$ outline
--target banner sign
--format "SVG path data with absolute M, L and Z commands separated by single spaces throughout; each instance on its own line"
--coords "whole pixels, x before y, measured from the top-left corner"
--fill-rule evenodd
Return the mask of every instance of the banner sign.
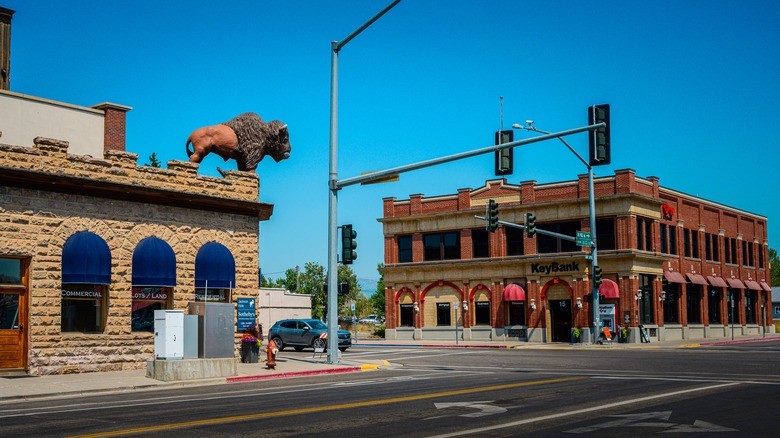
M 253 298 L 237 298 L 237 331 L 243 331 L 256 323 L 255 310 L 255 306 L 256 300 Z

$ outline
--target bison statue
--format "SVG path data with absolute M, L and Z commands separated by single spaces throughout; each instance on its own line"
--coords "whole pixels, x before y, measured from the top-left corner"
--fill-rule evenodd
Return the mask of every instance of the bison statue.
M 291 149 L 287 125 L 277 120 L 265 123 L 260 116 L 254 113 L 244 113 L 226 122 L 216 125 L 199 128 L 192 132 L 188 138 L 185 146 L 190 162 L 200 163 L 206 155 L 213 152 L 225 160 L 236 159 L 238 170 L 245 171 L 255 171 L 259 163 L 266 155 L 270 155 L 276 162 L 289 158 Z

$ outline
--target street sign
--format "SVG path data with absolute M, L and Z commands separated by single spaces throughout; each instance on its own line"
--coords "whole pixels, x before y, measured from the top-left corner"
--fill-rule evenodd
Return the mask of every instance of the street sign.
M 591 245 L 591 236 L 590 232 L 580 231 L 576 231 L 576 239 L 575 244 L 578 246 L 586 247 L 590 247 Z

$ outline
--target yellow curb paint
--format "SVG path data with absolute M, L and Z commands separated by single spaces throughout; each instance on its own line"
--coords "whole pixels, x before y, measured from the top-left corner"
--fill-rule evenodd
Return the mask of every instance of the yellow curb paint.
M 200 426 L 261 419 L 275 417 L 304 414 L 361 407 L 428 399 L 481 392 L 547 384 L 585 380 L 591 378 L 586 376 L 579 376 L 497 385 L 448 391 L 408 396 L 364 401 L 334 405 L 295 409 L 271 412 L 225 417 L 161 425 L 111 431 L 93 434 L 81 435 L 73 438 L 82 438 L 103 437 L 154 432 L 179 428 Z
M 379 365 L 373 364 L 361 364 L 360 367 L 362 371 L 375 370 L 379 368 Z

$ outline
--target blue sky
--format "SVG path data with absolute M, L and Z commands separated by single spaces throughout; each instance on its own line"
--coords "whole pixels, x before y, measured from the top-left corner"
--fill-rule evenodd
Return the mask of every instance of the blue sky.
M 351 42 L 339 54 L 339 178 L 343 178 L 491 145 L 499 123 L 499 96 L 504 96 L 504 127 L 533 118 L 540 129 L 558 131 L 586 125 L 586 106 L 609 102 L 612 115 L 612 165 L 596 168 L 597 177 L 630 167 L 641 177 L 658 176 L 663 186 L 768 217 L 770 247 L 776 248 L 780 238 L 777 166 L 780 142 L 780 3 L 773 1 L 576 1 L 405 0 Z M 277 164 L 267 157 L 259 166 L 261 202 L 276 204 L 271 220 L 261 223 L 260 262 L 264 275 L 279 278 L 285 269 L 313 261 L 326 265 L 331 41 L 341 40 L 389 4 L 391 0 L 285 1 L 131 1 L 87 2 L 3 0 L 0 5 L 15 10 L 12 33 L 11 91 L 87 106 L 107 101 L 133 107 L 128 114 L 127 147 L 143 165 L 154 151 L 162 162 L 188 159 L 183 146 L 190 131 L 251 111 L 289 124 L 292 158 Z M 480 186 L 494 177 L 491 154 L 401 175 L 399 183 L 347 187 L 339 193 L 339 224 L 352 223 L 358 234 L 358 260 L 351 266 L 360 279 L 378 279 L 376 264 L 383 261 L 382 198 L 408 199 L 410 194 L 442 195 Z M 586 168 L 557 141 L 549 141 L 515 149 L 515 172 L 509 183 L 531 180 L 543 183 L 576 179 Z M 216 166 L 231 170 L 235 164 L 210 155 L 198 172 L 217 177 Z M 587 136 L 582 134 L 567 138 L 574 148 L 587 157 Z M 530 134 L 516 131 L 516 140 Z

